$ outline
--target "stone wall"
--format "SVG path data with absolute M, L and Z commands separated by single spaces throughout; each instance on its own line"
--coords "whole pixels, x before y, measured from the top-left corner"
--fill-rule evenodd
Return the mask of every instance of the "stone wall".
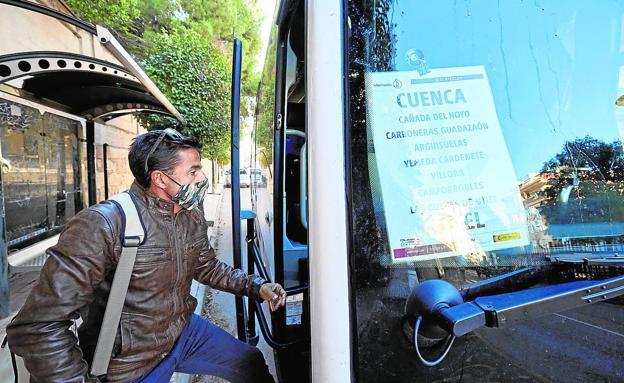
M 96 171 L 96 177 L 97 199 L 99 201 L 106 199 L 105 193 L 104 160 L 104 144 L 107 144 L 107 156 L 108 196 L 110 197 L 129 188 L 133 180 L 133 177 L 130 171 L 127 158 L 128 150 L 133 138 L 146 131 L 130 116 L 125 116 L 111 120 L 107 125 L 95 124 Z

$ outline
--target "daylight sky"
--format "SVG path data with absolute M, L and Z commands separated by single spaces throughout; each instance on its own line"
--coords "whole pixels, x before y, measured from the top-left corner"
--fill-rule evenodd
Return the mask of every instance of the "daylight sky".
M 426 3 L 394 2 L 389 17 L 397 38 L 394 53 L 395 69 L 399 71 L 415 70 L 407 58 L 408 51 L 419 49 L 430 68 L 459 68 L 470 66 L 483 66 L 487 74 L 501 127 L 518 179 L 525 178 L 528 173 L 541 171 L 542 164 L 561 150 L 565 142 L 588 135 L 608 143 L 621 138 L 622 117 L 614 101 L 622 94 L 624 82 L 620 74 L 624 59 L 624 3 L 616 1 L 589 2 L 580 0 L 561 2 L 535 1 L 528 5 L 524 2 L 480 1 L 476 2 L 447 0 Z

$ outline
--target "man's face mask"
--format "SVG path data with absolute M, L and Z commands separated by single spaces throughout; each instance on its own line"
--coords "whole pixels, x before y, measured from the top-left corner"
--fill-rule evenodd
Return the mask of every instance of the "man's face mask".
M 209 186 L 209 181 L 207 178 L 204 180 L 199 182 L 188 184 L 181 184 L 176 181 L 165 173 L 162 173 L 179 186 L 178 192 L 172 198 L 172 202 L 179 204 L 183 208 L 189 210 L 193 209 L 202 203 Z
M 163 174 L 177 185 L 179 186 L 178 192 L 172 197 L 172 201 L 179 204 L 183 208 L 189 210 L 193 209 L 202 203 L 209 185 L 208 179 L 199 182 L 188 184 L 181 184 L 163 172 Z M 166 136 L 173 140 L 179 140 L 184 138 L 183 135 L 174 129 L 168 128 L 163 130 L 156 141 L 153 145 L 145 158 L 144 165 L 145 173 L 149 175 L 149 171 L 148 160 Z

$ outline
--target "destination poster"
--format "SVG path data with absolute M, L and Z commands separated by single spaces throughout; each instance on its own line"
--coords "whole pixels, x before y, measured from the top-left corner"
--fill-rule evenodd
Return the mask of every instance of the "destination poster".
M 422 76 L 416 71 L 367 73 L 366 80 L 368 134 L 372 137 L 374 151 L 372 169 L 376 169 L 382 199 L 388 237 L 390 242 L 392 263 L 428 260 L 453 256 L 461 256 L 478 262 L 485 252 L 526 245 L 529 241 L 525 213 L 515 174 L 497 116 L 487 76 L 483 66 L 435 69 Z

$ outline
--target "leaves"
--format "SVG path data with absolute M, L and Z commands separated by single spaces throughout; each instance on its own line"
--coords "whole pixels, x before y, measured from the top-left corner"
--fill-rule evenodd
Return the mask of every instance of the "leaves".
M 624 219 L 624 206 L 621 202 L 624 197 L 623 177 L 624 171 L 624 154 L 621 141 L 604 142 L 590 136 L 565 142 L 559 153 L 544 163 L 542 174 L 550 174 L 548 186 L 539 192 L 545 199 L 540 208 L 542 213 L 550 224 L 563 224 L 593 222 L 607 222 L 620 221 Z M 562 199 L 562 193 L 567 190 L 570 198 Z
M 177 127 L 186 133 L 196 135 L 204 145 L 203 155 L 224 164 L 229 159 L 230 121 L 231 42 L 235 38 L 241 39 L 243 45 L 242 94 L 255 97 L 259 76 L 255 71 L 256 61 L 260 48 L 259 26 L 261 22 L 260 13 L 255 0 L 118 0 L 107 2 L 94 2 L 90 0 L 67 0 L 68 5 L 82 18 L 111 29 L 140 64 L 148 75 L 188 122 L 185 127 Z M 156 115 L 140 115 L 139 120 L 147 129 L 178 124 L 173 118 Z

